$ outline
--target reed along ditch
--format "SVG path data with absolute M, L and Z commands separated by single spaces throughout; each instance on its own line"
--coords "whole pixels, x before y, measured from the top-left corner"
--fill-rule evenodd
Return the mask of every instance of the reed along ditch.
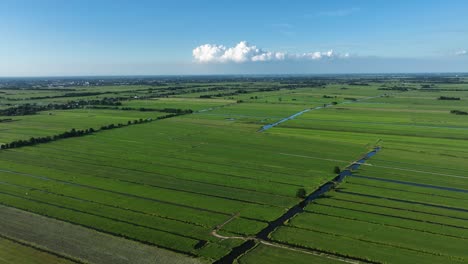
M 275 230 L 296 215 L 303 212 L 305 207 L 310 203 L 322 195 L 334 188 L 336 183 L 340 183 L 348 176 L 352 176 L 352 171 L 357 169 L 369 159 L 375 155 L 381 150 L 381 147 L 375 147 L 374 149 L 367 153 L 360 159 L 354 162 L 342 171 L 332 180 L 324 184 L 305 198 L 305 199 L 291 208 L 285 213 L 278 218 L 268 223 L 268 226 L 256 234 L 255 238 L 247 240 L 244 243 L 237 247 L 233 248 L 231 252 L 213 263 L 217 264 L 230 264 L 232 263 L 241 256 L 256 246 L 256 240 L 269 240 L 269 235 Z

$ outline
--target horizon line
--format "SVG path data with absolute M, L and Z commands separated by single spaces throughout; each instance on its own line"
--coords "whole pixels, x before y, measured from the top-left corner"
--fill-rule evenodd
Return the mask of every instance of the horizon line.
M 468 75 L 468 72 L 392 72 L 370 73 L 355 73 L 349 72 L 351 73 L 291 73 L 251 74 L 247 73 L 243 74 L 239 73 L 240 74 L 142 74 L 126 75 L 128 74 L 114 75 L 53 75 L 9 76 L 0 76 L 0 79 L 31 78 L 114 78 L 118 77 L 122 78 L 153 77 L 214 77 L 233 76 L 237 77 L 250 76 L 262 77 L 281 76 L 338 76 L 353 75 L 357 76 L 362 75 L 429 75 L 448 75 L 455 74 Z

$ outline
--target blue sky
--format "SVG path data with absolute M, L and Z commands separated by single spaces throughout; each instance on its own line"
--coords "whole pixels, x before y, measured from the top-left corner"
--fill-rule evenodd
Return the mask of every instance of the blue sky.
M 305 73 L 413 72 L 468 71 L 468 1 L 378 1 L 329 1 L 253 1 L 203 1 L 162 1 L 152 0 L 115 1 L 96 0 L 40 1 L 2 0 L 0 4 L 0 76 L 100 75 L 170 74 Z M 194 56 L 194 49 L 205 44 L 211 44 L 198 52 Z M 248 52 L 238 57 L 239 49 Z M 242 41 L 247 41 L 246 45 L 235 47 Z

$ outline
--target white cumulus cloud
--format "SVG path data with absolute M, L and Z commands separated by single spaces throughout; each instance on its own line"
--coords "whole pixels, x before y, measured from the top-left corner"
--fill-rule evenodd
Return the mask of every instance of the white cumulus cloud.
M 468 55 L 468 51 L 466 50 L 462 50 L 458 51 L 454 54 L 460 56 Z
M 196 47 L 192 52 L 193 57 L 196 62 L 205 63 L 220 63 L 233 62 L 237 63 L 252 62 L 278 61 L 291 60 L 318 60 L 328 58 L 345 58 L 350 56 L 347 54 L 339 54 L 331 50 L 323 52 L 318 51 L 314 52 L 297 54 L 295 53 L 277 52 L 273 51 L 266 51 L 254 45 L 250 45 L 247 41 L 241 41 L 233 47 L 228 48 L 222 45 L 210 44 L 206 44 Z

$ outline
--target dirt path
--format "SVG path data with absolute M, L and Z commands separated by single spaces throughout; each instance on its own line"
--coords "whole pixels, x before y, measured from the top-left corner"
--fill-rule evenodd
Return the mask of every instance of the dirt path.
M 222 224 L 216 227 L 211 233 L 212 235 L 222 239 L 239 239 L 244 241 L 244 243 L 234 249 L 227 255 L 215 262 L 218 264 L 229 264 L 234 263 L 235 260 L 255 247 L 259 243 L 269 246 L 274 246 L 297 251 L 304 251 L 310 254 L 315 254 L 321 256 L 325 255 L 330 258 L 341 261 L 351 263 L 360 263 L 352 258 L 343 258 L 336 255 L 319 252 L 312 249 L 308 250 L 295 247 L 276 242 L 270 241 L 270 234 L 276 230 L 279 227 L 296 215 L 302 212 L 307 205 L 314 200 L 335 187 L 335 184 L 343 181 L 348 176 L 352 176 L 352 171 L 357 169 L 378 152 L 382 148 L 378 147 L 375 147 L 360 158 L 346 167 L 342 172 L 331 181 L 325 183 L 299 203 L 291 208 L 285 213 L 275 220 L 271 221 L 266 228 L 257 233 L 255 237 L 225 236 L 219 235 L 217 232 L 225 225 L 234 219 L 237 216 L 235 215 Z

